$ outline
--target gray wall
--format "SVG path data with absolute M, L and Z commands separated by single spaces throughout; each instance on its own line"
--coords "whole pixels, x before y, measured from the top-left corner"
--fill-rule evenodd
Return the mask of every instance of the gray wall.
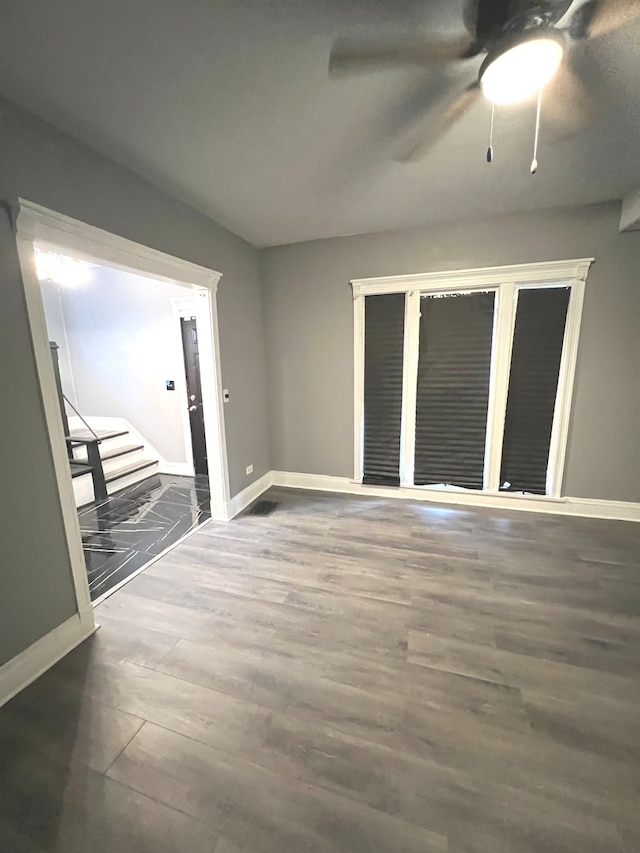
M 0 665 L 71 616 L 76 607 L 59 498 L 39 388 L 35 381 L 35 363 L 27 321 L 17 251 L 6 210 L 0 208 L 0 387 L 0 400 L 2 405 L 0 455 Z
M 156 189 L 127 170 L 104 158 L 4 99 L 0 99 L 0 198 L 21 197 L 142 244 L 222 272 L 223 276 L 218 291 L 221 362 L 224 387 L 229 389 L 231 398 L 224 408 L 232 496 L 270 468 L 267 428 L 267 402 L 259 259 L 258 250 L 211 220 Z M 245 474 L 245 468 L 252 462 L 255 471 L 249 478 Z
M 51 282 L 43 282 L 41 290 L 46 297 L 45 312 L 51 340 L 57 319 L 49 294 L 53 291 L 60 295 L 64 315 L 60 355 L 63 362 L 67 343 L 71 377 L 61 376 L 63 387 L 68 397 L 66 378 L 76 390 L 76 405 L 82 416 L 124 417 L 168 462 L 185 462 L 184 391 L 167 392 L 165 379 L 174 379 L 178 390 L 184 385 L 184 363 L 178 323 L 172 309 L 171 298 L 189 298 L 193 293 L 187 288 L 100 266 L 91 268 L 86 284 L 76 287 L 57 286 Z
M 308 242 L 265 250 L 262 256 L 270 396 L 270 427 L 273 467 L 278 470 L 353 477 L 353 351 L 351 290 L 347 283 L 354 278 L 582 257 L 596 257 L 587 282 L 563 494 L 580 497 L 640 502 L 640 233 L 618 234 L 619 204 L 545 211 L 428 228 Z
M 181 258 L 221 271 L 224 275 L 218 293 L 223 384 L 231 391 L 231 401 L 224 407 L 232 494 L 270 468 L 268 439 L 259 255 L 249 244 L 125 170 L 6 101 L 0 99 L 0 200 L 22 197 L 88 223 Z M 3 502 L 0 554 L 0 665 L 73 614 L 75 605 L 49 445 L 41 405 L 14 252 L 6 235 L 0 262 L 2 375 L 3 436 L 0 463 Z M 245 477 L 245 465 L 254 463 L 253 477 Z

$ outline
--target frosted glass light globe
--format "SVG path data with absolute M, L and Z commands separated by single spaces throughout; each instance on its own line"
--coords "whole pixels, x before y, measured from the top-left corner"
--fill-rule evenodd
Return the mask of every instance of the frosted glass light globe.
M 516 103 L 525 100 L 537 93 L 540 88 L 550 81 L 557 71 L 563 58 L 563 45 L 558 39 L 540 37 L 524 41 L 498 55 L 488 63 L 482 72 L 480 81 L 484 95 L 495 104 L 503 105 Z

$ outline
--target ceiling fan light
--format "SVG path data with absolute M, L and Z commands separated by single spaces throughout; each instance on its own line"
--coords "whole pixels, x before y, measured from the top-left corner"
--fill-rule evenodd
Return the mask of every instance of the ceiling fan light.
M 550 36 L 530 38 L 520 42 L 499 54 L 488 57 L 481 71 L 480 80 L 483 92 L 487 99 L 498 105 L 513 104 L 525 100 L 538 92 L 544 85 L 550 81 L 557 71 L 563 58 L 563 45 L 560 39 Z

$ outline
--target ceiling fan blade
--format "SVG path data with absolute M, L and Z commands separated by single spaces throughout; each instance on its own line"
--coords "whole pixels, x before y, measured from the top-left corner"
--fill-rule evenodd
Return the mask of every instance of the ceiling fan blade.
M 408 66 L 427 67 L 437 64 L 475 55 L 473 42 L 467 37 L 450 41 L 436 42 L 410 35 L 402 37 L 372 40 L 342 38 L 335 41 L 332 48 L 329 63 L 329 72 L 334 73 L 344 73 L 375 70 L 383 68 Z
M 595 103 L 582 83 L 566 62 L 561 65 L 557 74 L 544 90 L 542 110 L 542 126 L 549 129 L 552 137 L 558 139 L 567 138 L 581 132 L 594 119 Z
M 634 22 L 640 20 L 640 3 L 636 0 L 587 0 L 575 13 L 569 26 L 569 34 L 577 40 L 602 36 Z
M 414 162 L 425 156 L 428 152 L 473 105 L 481 97 L 481 89 L 478 82 L 474 82 L 444 108 L 440 114 L 432 115 L 427 117 L 421 130 L 412 137 L 408 145 L 397 153 L 394 159 L 402 162 Z

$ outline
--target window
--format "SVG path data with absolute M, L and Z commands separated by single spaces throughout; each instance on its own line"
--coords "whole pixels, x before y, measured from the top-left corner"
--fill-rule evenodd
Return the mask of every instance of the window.
M 364 406 L 367 415 L 364 426 L 363 483 L 383 485 L 399 485 L 400 446 L 402 407 L 403 362 L 404 294 L 396 293 L 376 297 L 365 302 L 365 361 Z
M 416 485 L 446 484 L 475 489 L 483 489 L 484 462 L 489 393 L 493 321 L 495 293 L 475 293 L 427 296 L 421 296 L 415 428 L 414 481 Z
M 546 494 L 546 477 L 560 366 L 570 292 L 569 288 L 526 289 L 518 295 L 503 438 L 500 481 L 500 488 L 540 494 Z
M 591 259 L 508 267 L 352 281 L 354 300 L 355 384 L 355 478 L 368 484 L 511 492 L 556 496 L 560 494 L 584 286 Z

